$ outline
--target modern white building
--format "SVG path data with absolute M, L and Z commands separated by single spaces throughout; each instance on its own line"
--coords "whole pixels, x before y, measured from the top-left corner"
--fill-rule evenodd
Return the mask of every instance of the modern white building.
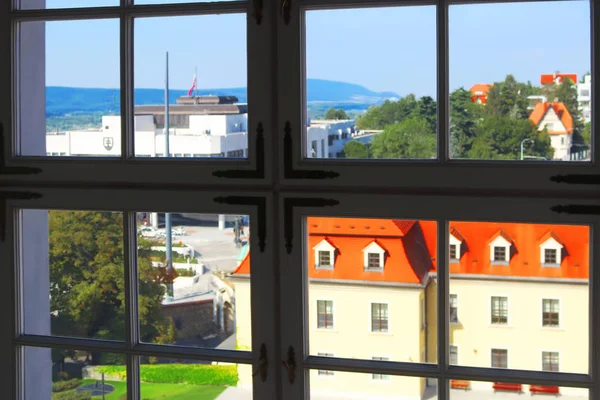
M 591 121 L 591 74 L 588 74 L 583 77 L 583 82 L 577 83 L 577 95 L 578 105 L 581 112 L 582 117 L 585 122 Z
M 346 120 L 313 120 L 309 121 L 307 129 L 307 141 L 306 145 L 308 158 L 343 158 L 343 150 L 346 143 L 352 140 L 358 141 L 364 144 L 369 144 L 375 135 L 381 132 L 377 130 L 359 131 L 356 127 L 356 120 L 352 119 Z
M 247 133 L 248 123 L 247 104 L 237 104 L 237 98 L 232 96 L 179 97 L 176 104 L 169 107 L 169 155 L 173 157 L 247 157 L 248 142 Z M 46 154 L 52 156 L 119 156 L 121 152 L 121 116 L 102 116 L 102 126 L 98 129 L 59 132 L 47 132 L 46 137 Z M 135 134 L 134 139 L 135 155 L 141 157 L 163 157 L 165 150 L 165 140 L 164 131 L 165 119 L 164 106 L 160 105 L 135 106 L 134 115 Z

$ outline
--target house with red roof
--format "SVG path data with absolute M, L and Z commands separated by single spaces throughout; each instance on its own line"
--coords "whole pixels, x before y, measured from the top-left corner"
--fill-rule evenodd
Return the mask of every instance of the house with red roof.
M 551 144 L 554 150 L 553 160 L 569 160 L 571 151 L 573 128 L 573 120 L 571 114 L 563 102 L 538 102 L 535 106 L 529 117 L 531 121 L 537 128 L 538 132 L 547 131 L 551 139 Z
M 543 85 L 550 84 L 554 84 L 559 85 L 566 79 L 570 79 L 573 84 L 577 84 L 577 74 L 561 73 L 555 73 L 551 74 L 542 74 L 540 78 L 540 83 Z
M 470 89 L 472 96 L 471 98 L 474 103 L 482 104 L 486 104 L 488 96 L 489 91 L 493 85 L 491 84 L 475 84 Z
M 588 373 L 589 320 L 580 316 L 589 314 L 589 291 L 590 229 L 586 226 L 515 223 L 453 221 L 448 224 L 449 363 L 467 366 Z M 437 252 L 437 222 L 431 221 L 310 217 L 306 221 L 308 238 L 306 252 L 308 353 L 313 355 L 408 362 L 436 363 L 438 343 L 437 332 L 438 261 Z M 436 390 L 435 383 L 422 378 L 310 370 L 311 395 L 321 398 L 385 399 L 424 399 Z M 587 398 L 587 391 L 562 387 L 484 382 L 451 381 L 452 390 L 472 389 L 475 399 L 492 399 L 495 391 L 522 392 L 559 394 L 572 398 Z M 230 277 L 235 287 L 237 340 L 241 346 L 250 344 L 250 258 L 249 253 Z

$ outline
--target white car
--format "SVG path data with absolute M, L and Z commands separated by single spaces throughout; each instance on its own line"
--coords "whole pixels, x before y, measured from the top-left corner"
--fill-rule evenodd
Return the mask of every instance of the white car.
M 183 227 L 175 227 L 177 228 L 173 228 L 172 231 L 173 235 L 177 236 L 181 236 L 185 235 L 185 231 Z
M 138 228 L 138 232 L 143 236 L 146 237 L 155 237 L 158 235 L 158 231 L 155 228 L 151 227 L 143 227 L 139 229 Z

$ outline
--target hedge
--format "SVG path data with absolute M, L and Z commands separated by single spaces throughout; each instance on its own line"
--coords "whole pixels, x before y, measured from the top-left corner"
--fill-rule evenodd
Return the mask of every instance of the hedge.
M 65 381 L 61 381 L 53 382 L 52 385 L 52 392 L 61 392 L 77 388 L 79 385 L 79 380 L 77 379 L 70 379 L 72 380 Z
M 52 400 L 91 400 L 92 398 L 90 393 L 89 392 L 85 393 L 67 392 L 62 392 L 58 393 L 53 393 L 52 398 Z
M 237 371 L 237 366 L 233 365 L 182 364 L 153 364 L 155 365 L 142 364 L 140 367 L 140 377 L 142 382 L 149 383 L 184 383 L 197 385 L 230 386 L 235 386 L 238 380 Z M 126 375 L 126 366 L 102 366 L 97 368 L 97 371 L 112 376 L 117 376 L 124 381 Z

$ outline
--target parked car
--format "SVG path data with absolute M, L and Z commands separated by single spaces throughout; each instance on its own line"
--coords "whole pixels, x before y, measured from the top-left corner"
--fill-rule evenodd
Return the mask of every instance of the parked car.
M 139 228 L 138 231 L 142 236 L 147 237 L 157 237 L 158 233 L 158 232 L 155 228 L 151 227 L 141 227 L 143 228 Z
M 173 235 L 177 236 L 181 236 L 185 235 L 185 231 L 183 227 L 177 227 L 172 229 Z

